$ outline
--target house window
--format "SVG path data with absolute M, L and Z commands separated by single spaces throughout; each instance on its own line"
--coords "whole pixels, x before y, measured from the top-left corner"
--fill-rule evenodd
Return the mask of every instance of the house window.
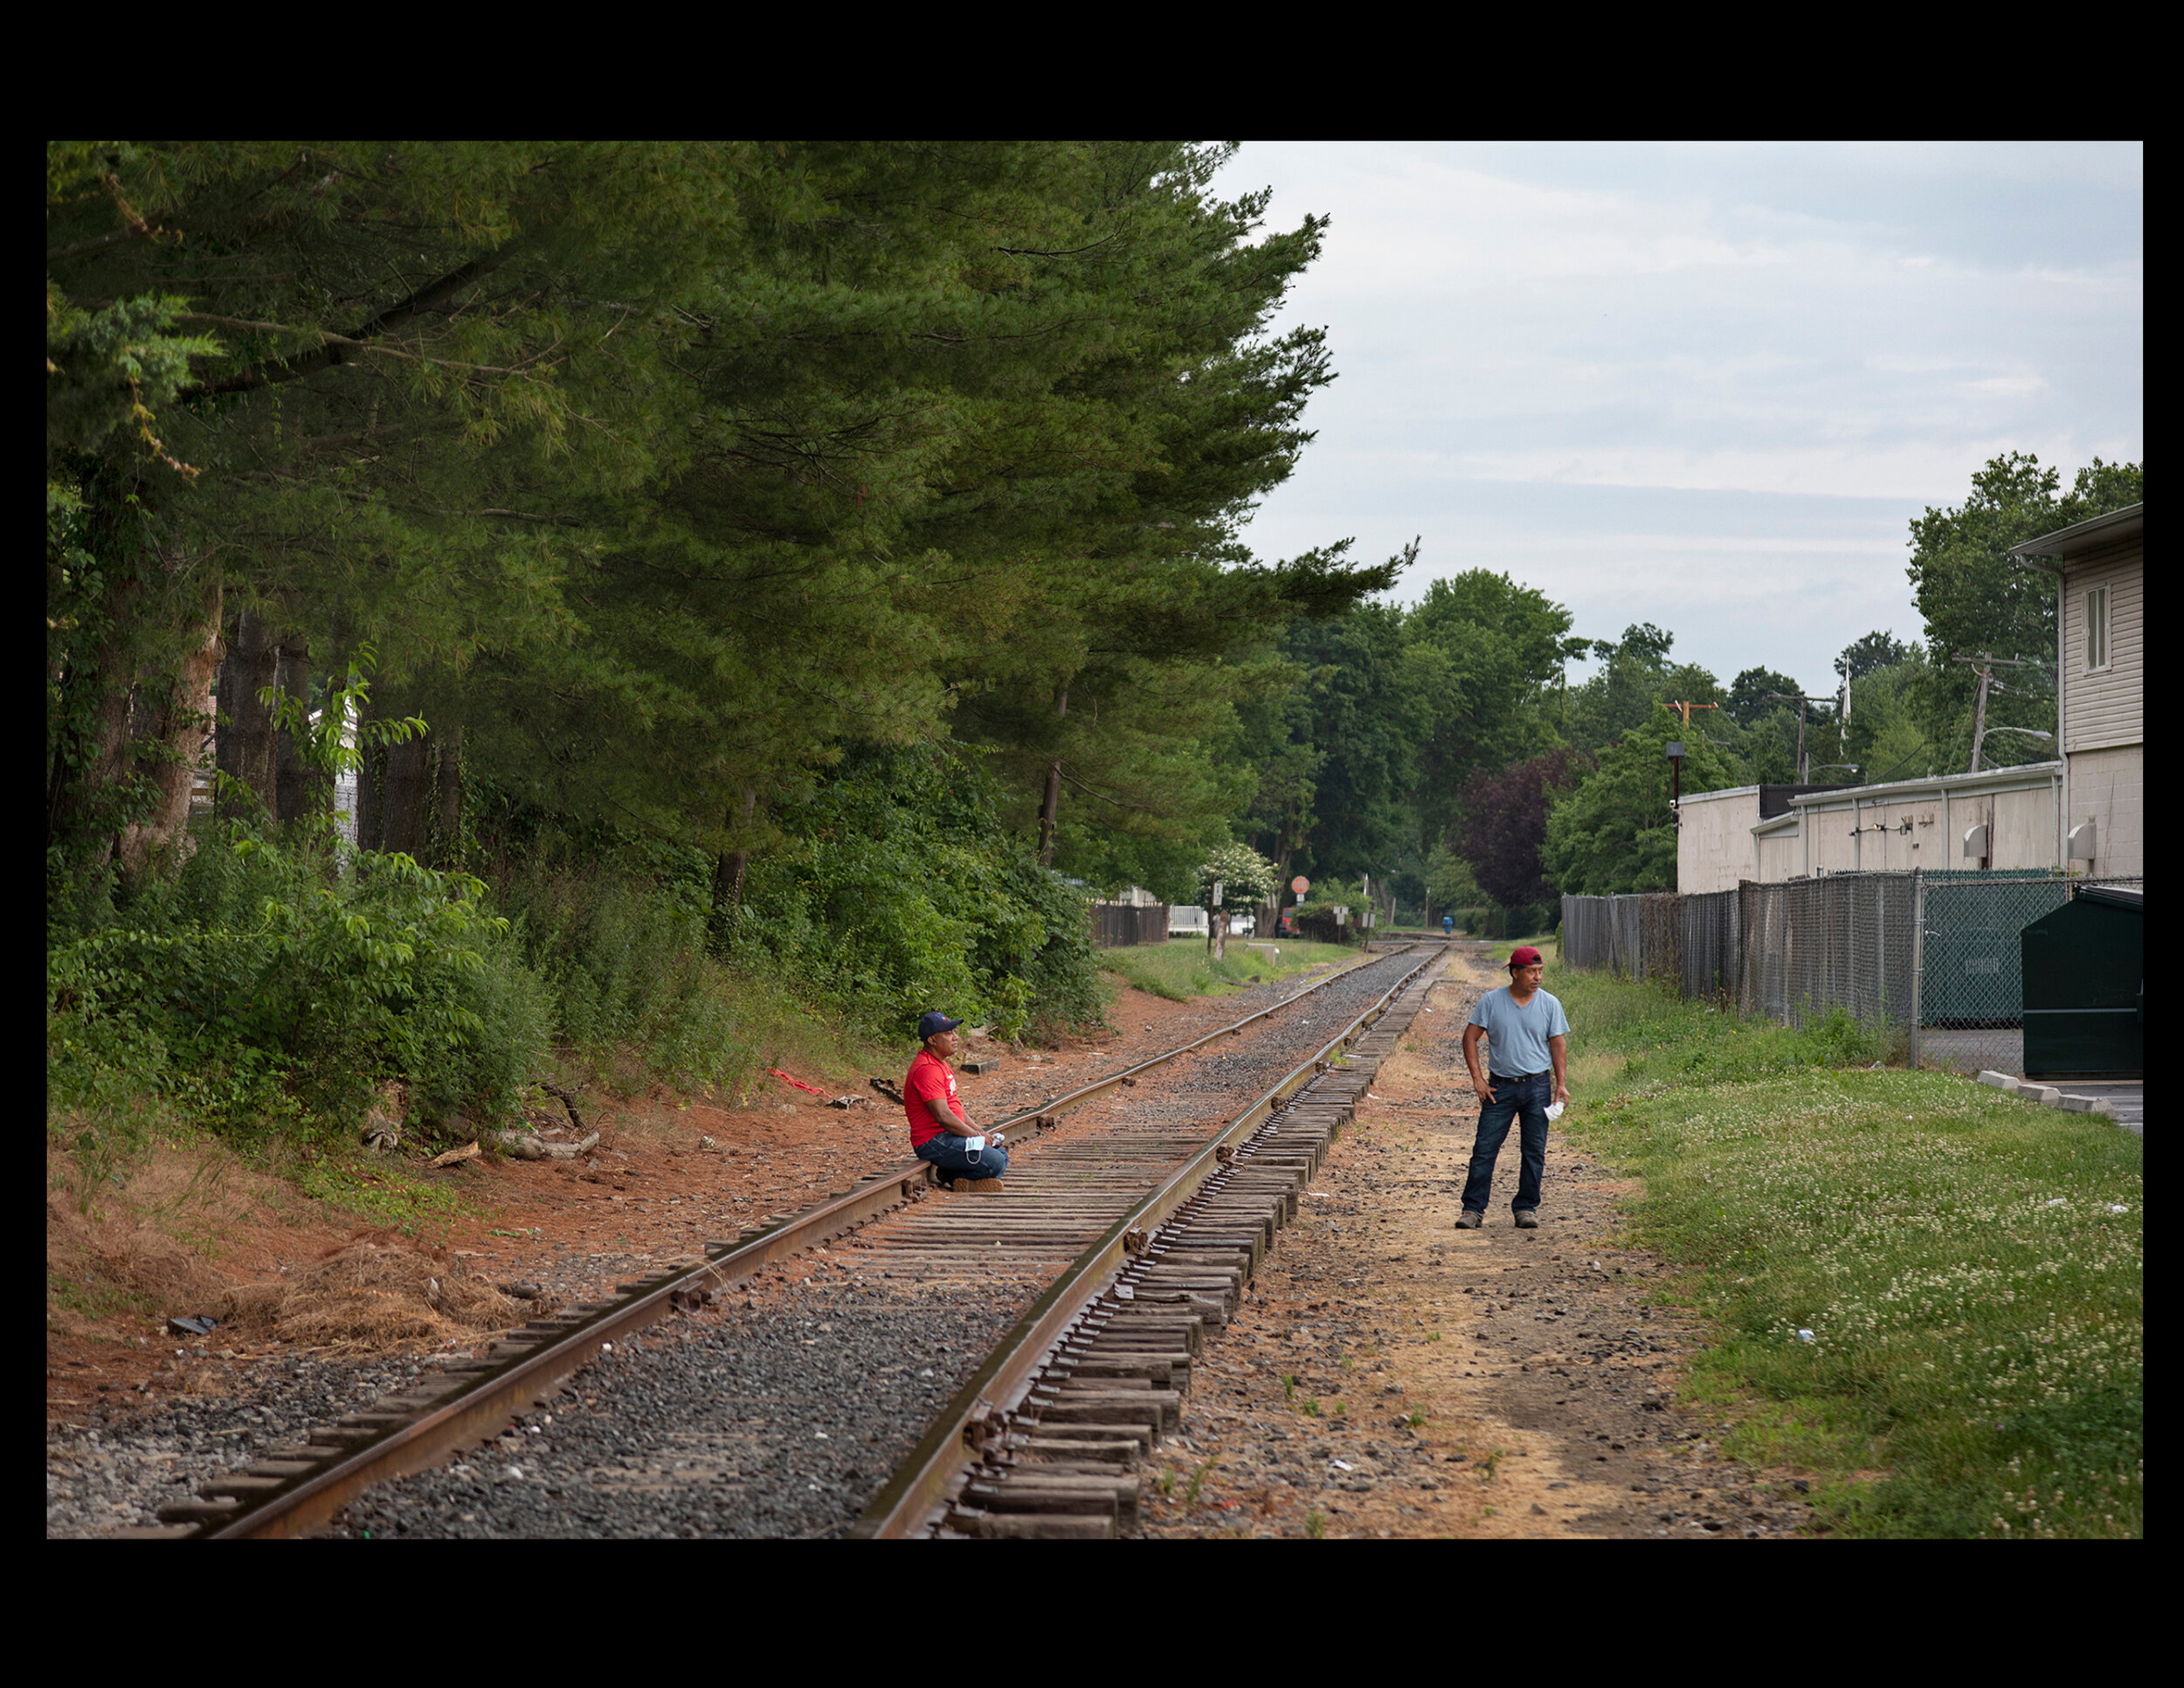
M 2105 669 L 2109 666 L 2108 590 L 2105 586 L 2089 589 L 2085 596 L 2086 668 L 2089 672 Z

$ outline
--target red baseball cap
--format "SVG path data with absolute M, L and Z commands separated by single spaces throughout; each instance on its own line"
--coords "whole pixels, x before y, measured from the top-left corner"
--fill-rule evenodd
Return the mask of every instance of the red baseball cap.
M 1508 965 L 1511 969 L 1543 964 L 1543 958 L 1539 951 L 1531 946 L 1519 946 L 1511 954 Z

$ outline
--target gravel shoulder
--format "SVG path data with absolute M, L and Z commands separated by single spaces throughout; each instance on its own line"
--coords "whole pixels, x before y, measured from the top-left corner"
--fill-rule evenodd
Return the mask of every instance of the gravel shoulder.
M 1149 1476 L 1149 1536 L 1778 1538 L 1807 1532 L 1812 1516 L 1791 1476 L 1757 1473 L 1716 1453 L 1721 1423 L 1677 1399 L 1682 1362 L 1704 1336 L 1650 1297 L 1665 1275 L 1657 1259 L 1619 1242 L 1618 1204 L 1637 1187 L 1552 1132 L 1540 1229 L 1517 1232 L 1509 1218 L 1518 1151 L 1513 1132 L 1496 1168 L 1495 1202 L 1481 1231 L 1453 1230 L 1477 1112 L 1461 1055 L 1461 1031 L 1477 993 L 1501 981 L 1484 958 L 1459 954 L 1329 1157 L 1299 1215 L 1261 1269 L 1243 1311 L 1200 1359 L 1183 1435 L 1169 1442 Z

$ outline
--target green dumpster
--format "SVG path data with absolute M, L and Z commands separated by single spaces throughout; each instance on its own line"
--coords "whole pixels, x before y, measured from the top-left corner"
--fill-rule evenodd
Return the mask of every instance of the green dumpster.
M 2049 1081 L 2143 1078 L 2143 891 L 2095 887 L 2082 889 L 2067 903 L 2025 926 L 2022 934 L 2024 1072 L 2028 1078 Z

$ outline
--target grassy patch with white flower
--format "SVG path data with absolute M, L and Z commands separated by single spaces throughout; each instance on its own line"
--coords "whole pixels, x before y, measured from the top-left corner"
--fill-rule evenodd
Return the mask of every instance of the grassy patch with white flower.
M 1644 1176 L 1647 1192 L 1631 1208 L 1635 1236 L 1685 1269 L 1669 1293 L 1715 1324 L 1719 1338 L 1694 1364 L 1688 1387 L 1734 1423 L 1730 1449 L 1760 1464 L 1813 1472 L 1821 1518 L 1846 1533 L 1921 1537 L 2138 1537 L 2143 1525 L 2143 1142 L 2103 1119 L 2036 1107 L 1949 1076 L 1872 1068 L 1880 1049 L 1846 1023 L 1803 1032 L 1735 1020 L 1641 985 L 1558 971 L 1552 981 L 1572 1020 L 1576 1102 L 1565 1124 L 1587 1145 Z

